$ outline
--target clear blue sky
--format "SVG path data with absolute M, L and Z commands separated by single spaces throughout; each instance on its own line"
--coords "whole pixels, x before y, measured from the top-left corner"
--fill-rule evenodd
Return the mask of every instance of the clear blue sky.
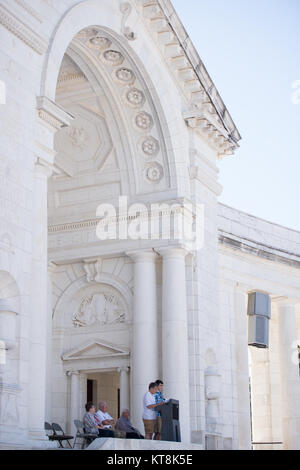
M 292 83 L 300 78 L 300 0 L 171 0 L 227 107 L 242 136 L 241 146 L 234 156 L 226 157 L 220 162 L 220 181 L 224 188 L 221 198 L 221 202 L 270 221 L 300 230 L 300 104 L 292 104 Z

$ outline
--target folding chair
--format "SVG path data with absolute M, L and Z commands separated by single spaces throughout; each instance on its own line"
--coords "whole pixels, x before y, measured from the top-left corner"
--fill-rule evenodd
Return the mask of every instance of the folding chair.
M 64 447 L 62 444 L 63 441 L 67 441 L 69 445 L 70 448 L 73 448 L 72 447 L 69 441 L 74 438 L 74 436 L 68 435 L 66 435 L 60 425 L 56 423 L 52 423 L 52 428 L 54 432 L 55 439 L 59 442 L 60 447 L 62 448 Z
M 53 428 L 51 424 L 47 422 L 44 423 L 44 428 L 46 432 L 46 434 L 49 440 L 54 441 L 58 441 L 58 437 L 59 436 L 55 435 Z
M 84 427 L 83 422 L 79 420 L 74 420 L 74 424 L 77 430 L 74 441 L 73 446 L 74 449 L 76 444 L 77 439 L 82 439 L 82 443 L 81 448 L 82 450 L 84 448 L 85 444 L 90 444 L 95 438 L 99 437 L 95 434 L 86 433 Z

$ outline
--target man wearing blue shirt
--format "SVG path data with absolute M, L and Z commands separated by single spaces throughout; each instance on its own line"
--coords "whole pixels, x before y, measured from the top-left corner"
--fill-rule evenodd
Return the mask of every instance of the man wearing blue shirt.
M 166 403 L 166 399 L 163 396 L 163 382 L 160 380 L 158 380 L 155 382 L 157 386 L 157 390 L 154 396 L 155 398 L 155 402 L 158 404 L 162 404 Z M 156 411 L 156 413 L 157 427 L 156 425 L 157 431 L 154 437 L 155 440 L 160 440 L 161 438 L 162 420 L 160 411 Z

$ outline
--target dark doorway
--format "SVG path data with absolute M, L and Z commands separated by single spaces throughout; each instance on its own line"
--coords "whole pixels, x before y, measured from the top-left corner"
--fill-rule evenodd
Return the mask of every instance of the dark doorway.
M 95 401 L 92 399 L 94 398 L 93 395 L 93 380 L 87 379 L 87 402 L 91 402 Z

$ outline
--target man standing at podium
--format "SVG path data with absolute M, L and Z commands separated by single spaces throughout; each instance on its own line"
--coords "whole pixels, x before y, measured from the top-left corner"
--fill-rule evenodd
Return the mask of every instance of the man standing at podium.
M 145 430 L 145 438 L 151 440 L 152 440 L 153 434 L 156 435 L 157 431 L 158 431 L 157 426 L 157 418 L 155 410 L 156 407 L 160 405 L 155 401 L 155 394 L 158 389 L 156 382 L 151 382 L 149 386 L 149 391 L 145 395 L 143 401 L 143 406 L 144 410 L 143 415 L 143 419 Z
M 167 402 L 167 401 L 163 396 L 163 382 L 160 380 L 158 380 L 155 382 L 157 386 L 157 390 L 154 395 L 156 404 L 160 405 Z M 156 430 L 154 438 L 155 440 L 159 440 L 161 439 L 162 421 L 161 413 L 158 411 L 156 411 L 156 419 L 157 423 L 156 426 Z

